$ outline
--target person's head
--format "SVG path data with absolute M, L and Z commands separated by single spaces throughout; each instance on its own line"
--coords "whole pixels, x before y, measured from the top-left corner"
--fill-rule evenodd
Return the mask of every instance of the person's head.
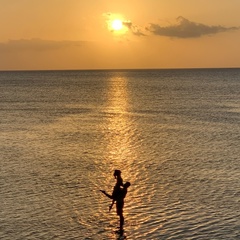
M 131 187 L 131 183 L 129 182 L 127 182 L 122 186 L 127 189 L 130 185 Z
M 115 178 L 121 175 L 121 171 L 119 170 L 115 170 L 114 172 L 114 176 Z

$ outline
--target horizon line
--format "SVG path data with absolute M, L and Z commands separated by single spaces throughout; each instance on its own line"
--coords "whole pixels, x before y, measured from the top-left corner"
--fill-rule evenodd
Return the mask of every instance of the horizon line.
M 1 70 L 0 68 L 0 72 L 35 72 L 40 71 L 38 72 L 51 71 L 149 71 L 168 70 L 204 70 L 210 69 L 208 70 L 221 69 L 240 69 L 240 67 L 185 67 L 183 68 L 108 68 L 84 69 L 11 69 Z

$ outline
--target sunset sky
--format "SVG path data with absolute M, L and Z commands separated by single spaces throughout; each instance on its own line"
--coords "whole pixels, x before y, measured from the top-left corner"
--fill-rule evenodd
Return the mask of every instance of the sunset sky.
M 0 0 L 0 70 L 33 70 L 56 69 L 120 69 L 143 68 L 180 68 L 225 67 L 240 67 L 240 0 L 123 0 L 119 1 L 111 0 Z

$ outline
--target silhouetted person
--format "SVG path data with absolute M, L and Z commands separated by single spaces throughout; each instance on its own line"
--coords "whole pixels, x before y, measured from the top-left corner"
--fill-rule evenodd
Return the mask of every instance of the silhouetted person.
M 116 178 L 116 183 L 113 190 L 112 195 L 112 200 L 113 198 L 111 205 L 109 206 L 109 210 L 110 212 L 114 204 L 115 200 L 116 197 L 118 193 L 121 188 L 121 185 L 123 188 L 123 180 L 121 176 L 121 171 L 119 170 L 115 170 L 113 176 L 114 174 L 115 180 Z
M 126 196 L 128 187 L 131 185 L 130 182 L 126 182 L 123 186 L 123 188 L 120 188 L 115 197 L 113 198 L 113 196 L 107 193 L 103 190 L 100 190 L 101 192 L 111 199 L 113 199 L 115 202 L 116 200 L 116 212 L 117 214 L 120 218 L 120 232 L 124 231 L 123 230 L 124 220 L 123 211 L 124 203 L 124 199 Z

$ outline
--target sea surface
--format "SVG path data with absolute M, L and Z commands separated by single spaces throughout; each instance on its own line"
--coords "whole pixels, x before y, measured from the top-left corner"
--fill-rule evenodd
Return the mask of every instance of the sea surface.
M 124 233 L 125 238 L 131 240 L 235 240 L 240 239 L 240 69 L 192 69 L 172 70 L 123 70 L 101 71 L 18 71 L 0 72 L 0 239 L 6 240 L 73 239 L 85 240 L 124 239 L 116 233 L 119 221 L 114 208 L 110 213 L 108 207 L 111 201 L 98 190 L 103 189 L 111 194 L 115 181 L 113 174 L 114 169 L 121 169 L 124 183 L 129 180 L 132 184 L 125 199 L 124 214 L 125 218 Z

